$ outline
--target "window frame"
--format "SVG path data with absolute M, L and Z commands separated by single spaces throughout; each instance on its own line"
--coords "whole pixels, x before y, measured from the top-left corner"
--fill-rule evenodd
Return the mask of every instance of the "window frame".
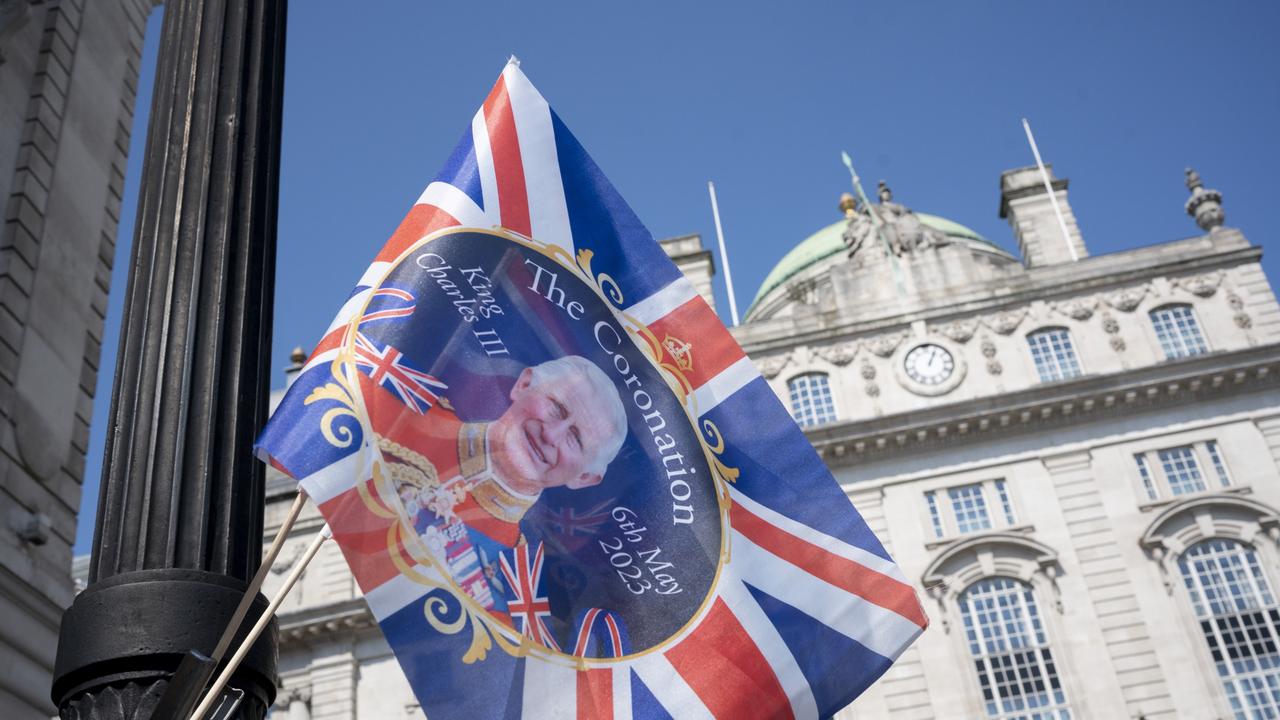
M 837 394 L 832 386 L 832 374 L 819 370 L 808 370 L 791 376 L 786 380 L 788 411 L 792 418 L 801 429 L 807 429 L 820 427 L 838 422 L 840 418 L 840 412 L 836 399 Z M 821 377 L 825 384 L 826 394 L 831 410 L 830 419 L 818 419 L 817 403 L 811 405 L 814 410 L 814 418 L 813 422 L 807 422 L 797 415 L 795 383 L 800 380 Z M 808 388 L 811 404 L 814 396 L 811 388 Z
M 1057 552 L 1050 546 L 1028 534 L 1006 531 L 968 536 L 939 546 L 919 578 L 920 585 L 938 605 L 949 649 L 946 658 L 967 657 L 969 650 L 965 633 L 946 630 L 963 627 L 963 619 L 957 600 L 960 593 L 976 582 L 992 577 L 1003 576 L 1024 582 L 1032 588 L 1041 610 L 1040 616 L 1054 650 L 1054 661 L 1072 713 L 1091 718 L 1089 692 L 1077 682 L 1078 673 L 1072 645 L 1064 641 L 1072 636 L 1072 629 L 1064 625 L 1064 598 L 1057 580 L 1064 572 Z M 958 716 L 979 718 L 985 714 L 985 705 L 976 672 L 963 672 L 958 674 L 965 689 Z M 955 674 L 954 663 L 945 670 Z
M 1237 699 L 1241 699 L 1243 680 L 1266 678 L 1266 670 L 1237 671 L 1231 659 L 1224 663 L 1230 672 L 1224 675 L 1213 655 L 1215 648 L 1231 647 L 1223 632 L 1236 634 L 1250 631 L 1250 627 L 1240 623 L 1234 628 L 1222 619 L 1237 620 L 1252 609 L 1235 607 L 1232 613 L 1202 615 L 1198 607 L 1209 604 L 1202 573 L 1195 568 L 1189 576 L 1187 558 L 1192 551 L 1213 543 L 1234 545 L 1235 557 L 1251 555 L 1252 564 L 1246 559 L 1241 566 L 1249 571 L 1248 592 L 1262 595 L 1264 584 L 1271 597 L 1271 603 L 1254 610 L 1263 616 L 1263 629 L 1269 629 L 1270 640 L 1280 647 L 1280 602 L 1277 598 L 1277 585 L 1266 567 L 1274 561 L 1273 555 L 1252 541 L 1217 533 L 1201 537 L 1186 545 L 1172 560 L 1172 569 L 1178 570 L 1174 580 L 1181 586 L 1181 603 L 1186 619 L 1184 623 L 1193 644 L 1197 646 L 1196 655 L 1199 662 L 1207 671 L 1204 676 L 1227 713 L 1224 717 L 1251 717 L 1252 706 L 1241 705 L 1242 710 L 1237 714 L 1227 685 L 1235 687 Z M 1280 676 L 1280 652 L 1276 652 L 1277 664 L 1271 668 L 1273 678 Z M 1275 698 L 1269 708 L 1280 709 L 1280 698 Z M 1218 571 L 1223 567 L 1215 556 Z M 1209 643 L 1212 634 L 1214 644 Z
M 947 542 L 988 532 L 1005 531 L 1025 527 L 1025 523 L 1019 520 L 1021 513 L 1007 478 L 999 477 L 951 484 L 929 488 L 923 492 L 923 504 L 926 521 L 924 525 L 928 545 Z M 981 501 L 986 514 L 988 527 L 961 532 L 952 492 L 974 487 L 979 488 Z M 930 504 L 937 509 L 936 519 Z
M 1063 657 L 1054 655 L 1052 622 L 1033 582 L 1008 575 L 994 574 L 975 579 L 955 595 L 955 606 L 963 632 L 960 640 L 973 667 L 969 675 L 971 682 L 976 681 L 979 703 L 983 716 L 991 720 L 1021 720 L 1028 717 L 1055 716 L 1069 720 L 1073 717 L 1072 707 Z M 981 586 L 990 586 L 998 583 L 1006 585 L 998 590 L 1013 593 L 1017 604 L 1021 633 L 1031 640 L 1022 644 L 1009 642 L 1004 652 L 992 653 L 984 647 L 990 641 L 978 611 L 970 609 L 974 601 L 969 598 Z M 994 657 L 1010 657 L 1029 653 L 1034 655 L 1034 665 L 1040 673 L 1023 681 L 1020 671 L 1017 683 L 1042 682 L 1051 701 L 1050 705 L 1005 710 L 1000 695 L 993 691 L 991 701 L 984 696 L 984 673 L 988 689 L 998 687 L 1001 672 L 1021 668 L 1017 664 L 998 667 L 989 661 Z M 995 618 L 994 626 L 1000 628 L 1002 638 L 1008 638 L 1009 611 L 998 603 L 993 606 Z M 973 651 L 975 642 L 980 645 L 978 652 Z M 969 638 L 971 629 L 976 640 Z M 985 674 L 979 667 L 986 666 Z M 1053 689 L 1054 680 L 1058 688 Z
M 1203 327 L 1199 320 L 1193 304 L 1182 302 L 1170 302 L 1148 310 L 1148 320 L 1156 341 L 1156 345 L 1163 354 L 1163 361 L 1179 360 L 1209 353 L 1212 349 L 1209 343 Z M 1162 333 L 1162 325 L 1168 329 L 1176 329 L 1176 323 L 1157 323 L 1156 313 L 1185 309 L 1187 315 L 1190 319 L 1190 326 L 1200 346 L 1199 350 L 1192 350 L 1187 347 L 1186 335 L 1180 332 L 1167 338 Z M 1179 347 L 1171 350 L 1171 342 L 1176 342 Z
M 1132 453 L 1131 473 L 1136 479 L 1134 485 L 1141 507 L 1176 501 L 1213 492 L 1236 492 L 1243 488 L 1236 480 L 1221 444 L 1216 438 L 1204 438 L 1161 447 L 1149 447 Z M 1186 448 L 1190 450 L 1204 486 L 1199 489 L 1175 493 L 1161 454 Z M 1146 475 L 1142 470 L 1145 461 Z
M 1275 581 L 1280 575 L 1280 557 L 1275 544 L 1263 539 L 1280 537 L 1280 510 L 1248 495 L 1235 493 L 1207 493 L 1202 495 L 1181 498 L 1158 511 L 1140 537 L 1138 544 L 1152 560 L 1176 610 L 1185 645 L 1158 651 L 1167 659 L 1183 662 L 1189 654 L 1196 666 L 1195 677 L 1204 682 L 1203 691 L 1214 699 L 1223 717 L 1234 715 L 1229 700 L 1207 647 L 1189 593 L 1177 587 L 1183 584 L 1179 562 L 1187 549 L 1205 541 L 1220 539 L 1234 541 L 1257 552 L 1263 574 L 1275 593 L 1277 586 Z
M 1024 338 L 1031 361 L 1039 383 L 1064 382 L 1082 377 L 1087 373 L 1076 343 L 1070 328 L 1062 325 L 1050 325 L 1037 328 L 1027 333 Z M 1044 367 L 1037 357 L 1037 346 L 1032 337 L 1043 336 L 1058 332 L 1062 333 L 1070 350 L 1070 356 L 1075 368 L 1074 374 L 1066 374 L 1056 355 L 1052 356 L 1054 360 L 1054 369 L 1059 376 L 1047 378 Z

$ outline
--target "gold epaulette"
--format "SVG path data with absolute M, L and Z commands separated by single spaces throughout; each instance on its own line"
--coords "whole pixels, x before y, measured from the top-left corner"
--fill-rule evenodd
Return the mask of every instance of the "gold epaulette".
M 378 446 L 386 456 L 399 462 L 387 463 L 389 473 L 396 485 L 407 483 L 419 488 L 436 487 L 440 481 L 437 467 L 424 456 L 385 437 L 378 437 Z

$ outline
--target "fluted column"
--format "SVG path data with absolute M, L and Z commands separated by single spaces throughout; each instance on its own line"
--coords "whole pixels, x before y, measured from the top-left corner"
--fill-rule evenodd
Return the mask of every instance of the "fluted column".
M 189 649 L 209 654 L 261 557 L 265 473 L 250 449 L 267 413 L 286 0 L 174 0 L 166 4 L 113 394 L 88 587 L 64 615 L 52 694 L 64 718 L 147 717 L 181 657 Z M 274 697 L 276 641 L 274 628 L 259 641 L 231 685 L 246 691 L 241 717 L 261 717 Z

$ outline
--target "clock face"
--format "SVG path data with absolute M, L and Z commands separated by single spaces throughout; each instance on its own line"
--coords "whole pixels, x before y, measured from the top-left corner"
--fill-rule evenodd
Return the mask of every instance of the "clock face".
M 912 380 L 922 385 L 929 386 L 937 386 L 950 378 L 956 369 L 956 363 L 950 352 L 939 345 L 927 343 L 911 349 L 904 358 L 904 369 L 907 376 Z

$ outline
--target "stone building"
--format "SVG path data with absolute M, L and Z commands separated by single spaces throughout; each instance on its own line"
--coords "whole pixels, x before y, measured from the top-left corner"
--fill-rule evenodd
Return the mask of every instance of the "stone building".
M 113 260 L 143 36 L 155 0 L 0 0 L 0 192 L 4 214 L 0 232 L 0 618 L 0 718 L 47 717 L 55 712 L 48 694 L 62 612 L 74 598 L 70 567 Z
M 791 250 L 768 275 L 735 335 L 796 418 L 847 493 L 925 597 L 934 625 L 885 676 L 841 716 L 861 718 L 1253 718 L 1280 713 L 1280 556 L 1280 391 L 1280 306 L 1259 265 L 1261 249 L 1224 223 L 1221 198 L 1188 170 L 1188 211 L 1204 232 L 1185 239 L 1092 257 L 1070 208 L 1065 178 L 1050 182 L 1065 221 L 1060 225 L 1036 168 L 1006 171 L 1000 179 L 1000 215 L 1009 221 L 1022 260 L 960 224 L 905 208 L 883 184 L 873 211 L 843 198 L 844 219 L 820 230 Z M 282 701 L 294 719 L 420 717 L 414 698 L 361 599 L 337 547 L 328 546 L 308 571 L 280 615 Z M 665 241 L 669 253 L 709 298 L 712 265 L 696 235 Z M 309 508 L 272 572 L 273 584 L 291 567 L 322 520 Z M 267 531 L 274 533 L 295 491 L 279 474 L 270 482 Z

